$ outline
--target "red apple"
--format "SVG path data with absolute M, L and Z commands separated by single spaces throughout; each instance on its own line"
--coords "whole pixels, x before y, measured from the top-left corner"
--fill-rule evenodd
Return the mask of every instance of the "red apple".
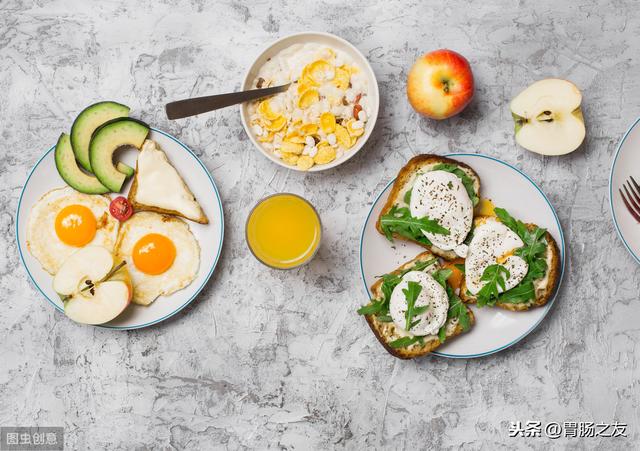
M 463 56 L 452 50 L 442 49 L 422 55 L 414 64 L 409 73 L 407 83 L 407 93 L 410 104 L 418 113 L 434 119 L 444 119 L 460 113 L 470 102 L 474 93 L 474 79 L 469 63 Z

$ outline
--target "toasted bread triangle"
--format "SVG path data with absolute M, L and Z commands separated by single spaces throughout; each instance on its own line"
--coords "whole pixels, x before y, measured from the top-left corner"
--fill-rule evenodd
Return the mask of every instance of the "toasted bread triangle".
M 143 145 L 136 166 L 136 172 L 127 198 L 135 210 L 142 211 L 151 211 L 163 214 L 178 216 L 203 224 L 208 224 L 208 219 L 195 197 L 183 179 L 164 153 L 154 141 L 146 140 Z

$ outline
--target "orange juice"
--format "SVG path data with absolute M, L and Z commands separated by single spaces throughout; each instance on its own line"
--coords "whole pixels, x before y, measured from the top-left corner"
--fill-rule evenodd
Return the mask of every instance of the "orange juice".
M 283 193 L 268 197 L 259 202 L 250 213 L 246 227 L 246 238 L 250 249 L 257 259 L 269 266 L 280 269 L 288 269 L 304 264 L 314 256 L 321 240 L 321 225 L 319 217 L 315 209 L 305 199 L 293 194 Z

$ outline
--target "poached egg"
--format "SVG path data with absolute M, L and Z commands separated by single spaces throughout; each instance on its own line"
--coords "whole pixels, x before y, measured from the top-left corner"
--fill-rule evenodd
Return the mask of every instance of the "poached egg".
M 498 292 L 506 291 L 518 285 L 528 273 L 528 263 L 519 256 L 513 255 L 514 251 L 525 245 L 520 237 L 500 221 L 493 217 L 481 218 L 475 228 L 473 237 L 469 245 L 468 253 L 465 263 L 465 284 L 469 292 L 475 296 L 486 283 L 481 280 L 482 274 L 489 265 L 500 264 L 508 270 L 510 275 L 505 281 L 505 291 L 498 285 Z
M 422 231 L 424 235 L 437 247 L 443 250 L 453 250 L 458 256 L 466 257 L 467 246 L 463 243 L 471 229 L 473 218 L 473 204 L 460 178 L 454 174 L 446 171 L 436 170 L 419 174 L 414 183 L 411 194 L 410 205 L 411 215 L 417 218 L 427 217 L 436 221 L 451 232 L 447 235 Z
M 449 305 L 449 300 L 445 290 L 430 274 L 419 271 L 411 271 L 404 275 L 401 282 L 394 289 L 391 296 L 389 309 L 391 317 L 396 327 L 406 332 L 416 336 L 435 335 L 446 322 Z M 403 290 L 407 288 L 410 281 L 419 283 L 422 288 L 415 302 L 415 307 L 422 307 L 427 306 L 426 311 L 413 317 L 412 321 L 420 321 L 408 331 L 406 329 L 406 321 L 405 314 L 407 310 L 407 301 Z

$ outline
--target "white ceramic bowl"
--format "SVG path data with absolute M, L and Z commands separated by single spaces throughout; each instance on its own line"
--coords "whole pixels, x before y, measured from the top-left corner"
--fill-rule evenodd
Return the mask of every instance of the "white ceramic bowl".
M 263 50 L 245 74 L 242 85 L 242 90 L 250 90 L 252 82 L 256 77 L 259 70 L 269 58 L 286 48 L 294 44 L 315 43 L 323 44 L 345 52 L 367 75 L 369 89 L 368 93 L 370 110 L 368 119 L 365 125 L 365 132 L 351 149 L 338 158 L 327 164 L 315 165 L 307 171 L 301 172 L 317 172 L 335 167 L 343 163 L 355 155 L 365 144 L 371 134 L 376 122 L 379 108 L 379 90 L 375 75 L 369 63 L 359 50 L 345 40 L 332 34 L 321 32 L 304 32 L 283 37 L 271 44 Z M 284 167 L 300 171 L 296 166 L 289 165 L 261 146 L 260 142 L 255 137 L 249 125 L 248 103 L 241 104 L 241 118 L 244 129 L 252 143 L 261 153 L 274 162 Z

